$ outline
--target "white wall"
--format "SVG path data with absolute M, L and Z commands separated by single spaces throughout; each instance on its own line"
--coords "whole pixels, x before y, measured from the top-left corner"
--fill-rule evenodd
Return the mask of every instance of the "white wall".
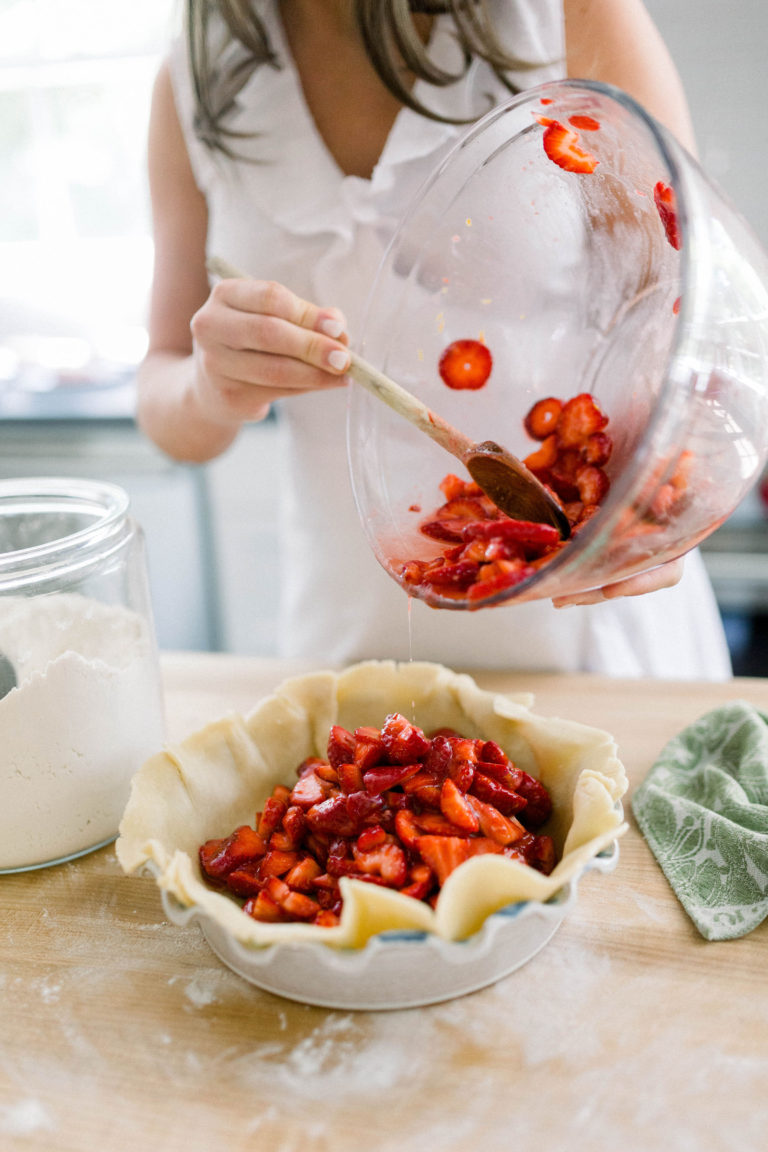
M 768 17 L 768 0 L 645 0 L 647 7 L 669 47 L 683 79 L 694 119 L 700 162 L 709 175 L 723 189 L 768 248 Z

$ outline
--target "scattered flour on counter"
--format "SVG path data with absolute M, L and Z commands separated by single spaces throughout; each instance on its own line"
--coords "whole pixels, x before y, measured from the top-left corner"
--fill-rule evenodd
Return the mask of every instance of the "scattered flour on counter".
M 154 646 L 147 623 L 139 614 L 118 606 L 109 606 L 76 594 L 0 598 L 0 646 L 16 668 L 18 686 L 0 701 L 0 870 L 40 864 L 88 850 L 114 837 L 128 797 L 130 779 L 147 757 L 161 748 L 163 739 L 161 692 Z
M 55 1128 L 49 1114 L 43 1105 L 37 1099 L 29 1098 L 15 1104 L 4 1106 L 0 1105 L 0 1135 L 13 1136 L 25 1136 L 42 1131 L 51 1131 Z

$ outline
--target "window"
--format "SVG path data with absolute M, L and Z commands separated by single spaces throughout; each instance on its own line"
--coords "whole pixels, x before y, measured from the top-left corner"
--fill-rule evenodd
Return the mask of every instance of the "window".
M 98 0 L 0 0 L 0 389 L 46 390 L 64 386 L 104 387 L 131 376 L 146 347 L 145 315 L 152 262 L 145 152 L 151 88 L 162 51 L 174 29 L 178 14 L 177 0 L 135 0 L 120 6 Z

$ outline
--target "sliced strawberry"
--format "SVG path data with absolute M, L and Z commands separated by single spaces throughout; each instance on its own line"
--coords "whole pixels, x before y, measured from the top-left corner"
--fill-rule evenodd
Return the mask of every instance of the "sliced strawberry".
M 260 862 L 260 872 L 263 877 L 276 876 L 281 876 L 290 871 L 301 860 L 298 852 L 288 852 L 277 850 L 269 850 Z
M 380 825 L 372 825 L 363 831 L 356 839 L 355 844 L 358 850 L 362 852 L 366 852 L 387 842 L 387 834 L 384 828 Z
M 504 847 L 517 841 L 524 835 L 525 830 L 522 824 L 513 817 L 505 817 L 492 805 L 484 802 L 473 796 L 468 796 L 468 801 L 477 816 L 482 835 Z
M 199 853 L 200 865 L 205 874 L 214 879 L 221 879 L 233 870 L 259 858 L 266 852 L 266 844 L 264 838 L 248 825 L 241 825 L 229 837 L 210 840 L 201 846 Z
M 247 900 L 242 910 L 255 919 L 264 922 L 279 922 L 285 919 L 282 909 L 265 891 L 261 891 L 255 898 Z
M 601 503 L 609 491 L 610 483 L 608 476 L 603 469 L 592 465 L 584 465 L 577 474 L 576 483 L 581 501 L 586 505 L 596 505 Z
M 328 909 L 322 909 L 315 917 L 314 924 L 323 927 L 337 927 L 340 923 L 340 915 Z
M 526 772 L 522 772 L 521 780 L 517 788 L 517 794 L 525 799 L 526 803 L 522 818 L 527 828 L 537 828 L 546 821 L 552 812 L 552 800 L 547 788 L 539 781 Z
M 429 741 L 421 730 L 409 722 L 401 714 L 395 713 L 386 717 L 381 733 L 382 739 L 388 758 L 393 764 L 410 765 L 425 757 L 429 749 Z
M 496 538 L 540 546 L 556 545 L 560 538 L 560 532 L 551 524 L 503 518 L 498 520 L 473 522 L 468 523 L 463 530 L 463 538 L 467 540 Z
M 292 805 L 298 806 L 303 809 L 307 809 L 322 803 L 328 797 L 328 789 L 315 774 L 313 770 L 303 775 L 292 790 L 290 799 Z
M 427 864 L 422 863 L 412 866 L 407 885 L 400 890 L 402 894 L 418 900 L 424 900 L 430 895 L 436 884 L 436 877 Z
M 301 858 L 285 876 L 285 881 L 293 890 L 306 891 L 315 891 L 315 882 L 323 873 L 323 869 L 313 857 L 307 854 Z
M 543 135 L 543 141 L 544 149 L 549 159 L 566 171 L 577 173 L 588 174 L 594 171 L 599 162 L 597 158 L 579 146 L 579 134 L 558 121 L 552 121 L 545 128 Z
M 496 561 L 481 568 L 480 579 L 468 589 L 467 598 L 471 601 L 478 601 L 495 595 L 521 582 L 534 573 L 535 569 L 528 565 L 522 564 L 511 565 L 511 562 Z M 510 568 L 505 568 L 500 566 L 510 562 Z
M 536 402 L 529 410 L 523 421 L 525 429 L 530 437 L 536 440 L 544 441 L 554 432 L 563 406 L 562 400 L 554 397 L 546 397 Z
M 423 860 L 437 877 L 438 882 L 441 887 L 452 871 L 470 857 L 471 852 L 467 838 L 444 835 L 424 835 L 419 838 L 418 849 Z
M 420 831 L 411 812 L 406 809 L 402 809 L 396 813 L 394 823 L 396 833 L 402 843 L 409 849 L 415 849 L 420 835 Z
M 327 752 L 327 759 L 335 769 L 342 763 L 354 762 L 355 738 L 353 734 L 339 725 L 333 725 L 330 730 Z
M 489 378 L 493 363 L 491 353 L 485 344 L 473 339 L 461 339 L 453 342 L 443 351 L 438 364 L 439 373 L 444 383 L 449 387 L 456 390 L 476 390 L 482 388 Z
M 613 441 L 609 435 L 602 431 L 589 434 L 582 448 L 582 456 L 586 464 L 601 466 L 605 464 L 611 456 Z
M 374 727 L 367 726 L 355 729 L 354 734 L 355 741 L 354 762 L 363 772 L 384 760 L 386 752 L 380 730 Z
M 556 856 L 553 839 L 549 836 L 540 834 L 533 837 L 526 846 L 524 854 L 526 863 L 532 867 L 547 875 L 551 873 L 556 863 Z
M 591 116 L 584 114 L 576 114 L 569 117 L 569 124 L 578 130 L 583 131 L 596 131 L 600 129 L 601 125 L 597 119 Z
M 527 803 L 526 798 L 517 791 L 513 791 L 491 777 L 481 772 L 477 771 L 474 778 L 471 793 L 484 802 L 492 805 L 504 815 L 510 816 L 525 809 Z
M 366 790 L 370 795 L 377 795 L 399 784 L 420 772 L 422 766 L 419 762 L 411 764 L 403 764 L 381 765 L 371 769 L 364 773 L 363 777 Z
M 291 847 L 296 847 L 301 841 L 304 835 L 306 828 L 306 819 L 303 809 L 297 805 L 291 805 L 288 808 L 282 822 L 282 826 L 284 831 L 291 841 Z M 270 846 L 275 846 L 271 841 Z
M 290 895 L 286 898 L 283 904 L 283 909 L 292 919 L 305 920 L 314 920 L 321 911 L 319 903 L 307 895 L 296 891 L 291 891 Z
M 480 827 L 478 817 L 465 795 L 449 776 L 442 784 L 440 804 L 442 813 L 451 823 L 465 832 L 474 833 L 478 831 Z
M 654 201 L 665 232 L 666 237 L 669 243 L 676 251 L 682 247 L 682 240 L 679 227 L 677 210 L 676 195 L 674 189 L 660 180 L 654 187 Z
M 378 876 L 389 886 L 400 888 L 405 884 L 408 874 L 408 867 L 406 857 L 402 847 L 393 842 L 387 842 L 367 852 L 360 851 L 356 845 L 353 846 L 353 857 L 358 868 L 365 876 Z
M 604 430 L 608 420 L 590 393 L 581 393 L 565 402 L 557 427 L 558 444 L 563 448 L 580 447 L 592 434 Z
M 453 588 L 466 589 L 476 580 L 479 569 L 479 563 L 472 561 L 463 561 L 453 564 L 444 564 L 425 576 L 425 583 L 437 588 L 449 587 Z
M 464 829 L 445 817 L 441 811 L 424 811 L 413 814 L 413 821 L 423 834 L 449 837 L 454 836 L 469 837 L 473 833 L 468 829 Z
M 541 446 L 535 451 L 527 455 L 524 459 L 524 463 L 534 474 L 550 469 L 557 461 L 558 450 L 556 433 L 552 434 L 542 441 Z
M 309 826 L 313 831 L 326 833 L 331 835 L 351 837 L 357 833 L 358 829 L 357 822 L 350 816 L 347 805 L 349 798 L 341 795 L 327 799 L 307 810 L 307 821 Z
M 227 889 L 236 896 L 249 898 L 257 896 L 263 887 L 265 880 L 261 873 L 261 860 L 257 863 L 245 864 L 229 873 L 226 880 Z
M 356 763 L 347 763 L 345 764 L 340 764 L 338 770 L 338 780 L 340 789 L 343 793 L 348 794 L 364 789 L 363 772 L 360 765 Z

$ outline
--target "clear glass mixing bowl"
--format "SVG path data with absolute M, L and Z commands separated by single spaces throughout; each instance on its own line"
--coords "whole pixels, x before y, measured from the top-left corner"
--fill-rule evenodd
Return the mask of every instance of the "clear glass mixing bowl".
M 768 258 L 749 228 L 683 148 L 624 92 L 596 83 L 571 81 L 543 84 L 488 114 L 463 137 L 425 185 L 394 235 L 371 292 L 360 350 L 366 358 L 475 440 L 494 439 L 522 458 L 539 446 L 524 433 L 523 418 L 537 398 L 591 393 L 609 418 L 614 451 L 605 468 L 612 486 L 599 511 L 554 557 L 529 578 L 481 603 L 522 601 L 583 591 L 649 568 L 685 553 L 722 524 L 759 477 L 768 453 Z M 354 383 L 350 386 L 348 436 L 353 487 L 363 526 L 380 563 L 398 581 L 403 561 L 437 555 L 441 547 L 420 533 L 418 524 L 443 501 L 438 484 L 449 471 L 467 477 L 460 463 Z M 439 357 L 451 341 L 479 339 L 492 351 L 493 369 L 487 384 L 474 392 L 446 388 L 438 372 Z M 592 173 L 570 172 L 552 161 L 542 144 L 547 120 L 571 126 L 576 116 L 578 144 L 599 162 Z M 674 189 L 681 243 L 674 247 L 653 193 L 660 183 Z M 478 605 L 410 584 L 407 590 L 437 606 L 461 609 Z M 687 476 L 671 507 L 663 498 L 683 471 Z

